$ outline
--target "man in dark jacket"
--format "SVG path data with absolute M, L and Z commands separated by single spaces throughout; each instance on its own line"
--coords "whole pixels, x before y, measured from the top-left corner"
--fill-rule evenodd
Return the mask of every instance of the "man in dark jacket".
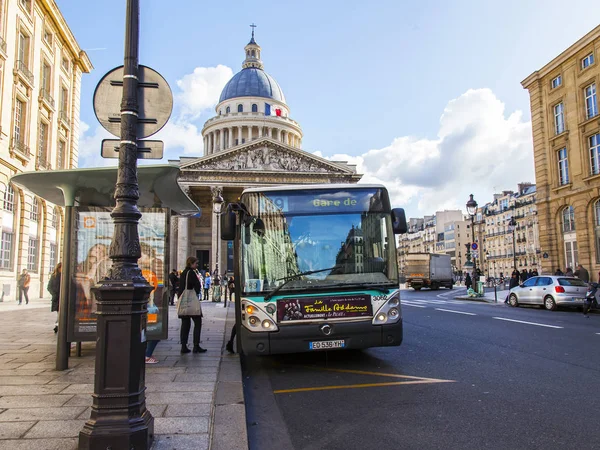
M 509 290 L 515 287 L 519 286 L 519 280 L 518 271 L 514 272 L 511 275 L 509 286 Z M 508 303 L 509 299 L 509 296 L 507 296 L 505 300 L 505 303 Z
M 579 278 L 586 283 L 590 282 L 589 281 L 589 272 L 580 264 L 578 264 L 577 269 L 575 273 L 575 276 Z
M 171 290 L 170 293 L 170 300 L 169 304 L 174 306 L 174 301 L 175 295 L 179 287 L 179 278 L 175 269 L 173 269 L 171 273 L 169 275 L 169 281 Z
M 528 273 L 526 269 L 523 269 L 520 275 L 520 282 L 522 283 L 528 279 Z

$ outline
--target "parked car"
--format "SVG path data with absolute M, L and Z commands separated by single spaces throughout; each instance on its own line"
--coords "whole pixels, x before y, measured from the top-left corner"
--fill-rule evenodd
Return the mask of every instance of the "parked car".
M 585 300 L 587 289 L 587 284 L 579 278 L 562 276 L 544 276 L 531 277 L 517 287 L 512 288 L 509 292 L 509 304 L 514 307 L 520 304 L 529 304 L 540 305 L 544 307 L 548 310 L 555 310 L 558 305 L 565 306 L 583 306 Z

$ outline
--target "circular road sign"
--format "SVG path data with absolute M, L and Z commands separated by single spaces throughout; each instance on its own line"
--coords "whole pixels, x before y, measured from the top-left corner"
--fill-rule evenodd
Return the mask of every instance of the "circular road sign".
M 544 252 L 543 254 L 543 258 L 546 259 L 549 257 L 548 253 Z
M 157 71 L 142 65 L 138 65 L 138 122 L 137 139 L 147 138 L 159 131 L 167 122 L 171 114 L 173 105 L 173 98 L 171 90 L 165 79 Z M 121 106 L 123 91 L 123 66 L 119 66 L 105 74 L 98 84 L 94 93 L 93 103 L 96 116 L 98 120 L 105 129 L 119 138 L 121 134 Z
M 472 248 L 473 250 L 477 250 L 478 246 L 477 243 L 472 243 Z

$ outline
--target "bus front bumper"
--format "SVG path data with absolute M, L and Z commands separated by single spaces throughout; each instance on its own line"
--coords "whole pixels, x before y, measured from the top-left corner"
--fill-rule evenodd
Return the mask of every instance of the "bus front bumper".
M 396 324 L 374 325 L 369 322 L 334 323 L 329 322 L 281 326 L 277 332 L 251 332 L 242 325 L 241 330 L 242 345 L 244 353 L 250 355 L 265 355 L 287 353 L 296 353 L 323 350 L 311 350 L 310 343 L 320 341 L 344 341 L 344 346 L 337 349 L 361 349 L 384 346 L 397 346 L 402 343 L 403 335 L 402 318 Z M 321 331 L 321 327 L 326 324 L 331 327 L 331 333 L 327 336 Z

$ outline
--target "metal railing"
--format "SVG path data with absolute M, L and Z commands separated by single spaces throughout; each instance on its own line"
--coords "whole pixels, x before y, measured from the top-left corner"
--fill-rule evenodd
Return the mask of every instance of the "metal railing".
M 52 107 L 50 108 L 54 108 L 55 104 L 55 102 L 53 98 L 48 90 L 44 88 L 43 88 L 41 89 L 40 90 L 40 97 Z
M 0 51 L 1 49 L 3 53 L 6 53 L 7 51 L 7 44 L 5 40 L 0 36 Z
M 11 140 L 11 147 L 15 152 L 20 154 L 28 158 L 31 156 L 30 149 L 23 141 L 13 138 Z
M 34 83 L 34 76 L 32 72 L 28 69 L 27 65 L 24 61 L 20 60 L 16 60 L 16 68 L 18 73 L 20 73 L 32 86 Z
M 44 154 L 38 154 L 36 160 L 36 169 L 46 169 L 50 170 L 52 168 L 51 167 L 48 160 L 46 155 Z
M 65 110 L 60 110 L 58 115 L 60 120 L 68 124 L 69 122 L 68 112 Z

